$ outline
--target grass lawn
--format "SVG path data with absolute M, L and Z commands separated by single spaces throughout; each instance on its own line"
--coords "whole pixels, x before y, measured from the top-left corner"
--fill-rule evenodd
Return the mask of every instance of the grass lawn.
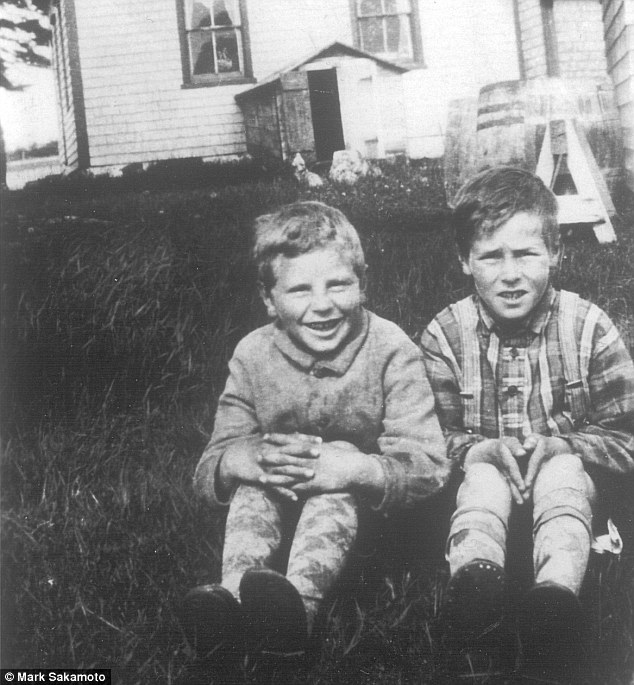
M 173 187 L 168 183 L 114 182 L 48 183 L 3 197 L 2 272 L 2 667 L 112 667 L 115 683 L 178 683 L 209 682 L 184 639 L 178 620 L 179 601 L 190 587 L 219 579 L 222 521 L 192 496 L 192 472 L 211 432 L 216 401 L 225 383 L 227 362 L 238 339 L 265 320 L 248 260 L 249 226 L 255 216 L 296 199 L 320 199 L 341 208 L 359 229 L 369 262 L 369 308 L 401 325 L 415 340 L 437 310 L 468 292 L 452 248 L 439 166 L 433 163 L 386 165 L 383 176 L 365 180 L 353 189 L 327 185 L 309 192 L 282 178 L 251 178 L 241 185 L 222 186 L 209 177 L 207 187 Z M 384 533 L 384 550 L 367 557 L 361 575 L 331 603 L 310 667 L 272 677 L 278 683 L 482 683 L 505 682 L 486 670 L 469 675 L 466 658 L 458 676 L 443 659 L 435 629 L 446 576 L 441 550 L 448 508 L 441 500 Z M 587 684 L 631 685 L 634 668 L 634 524 L 623 510 L 619 522 L 630 546 L 619 561 L 594 555 L 583 595 L 594 640 Z M 634 298 L 634 202 L 622 195 L 618 244 L 598 246 L 591 236 L 568 242 L 558 282 L 605 307 L 633 348 Z M 261 676 L 249 669 L 236 674 L 238 682 L 255 683 Z

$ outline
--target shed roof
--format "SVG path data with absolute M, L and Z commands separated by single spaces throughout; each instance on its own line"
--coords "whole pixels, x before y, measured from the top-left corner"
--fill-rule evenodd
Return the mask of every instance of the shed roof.
M 371 60 L 385 68 L 400 73 L 409 72 L 409 68 L 380 58 L 370 53 L 338 41 L 334 41 L 326 46 L 312 52 L 301 59 L 290 64 L 264 78 L 255 85 L 236 95 L 235 98 L 239 103 L 243 98 L 252 96 L 253 93 L 270 85 L 276 82 L 282 74 L 296 70 L 306 64 L 318 59 L 338 55 L 345 55 L 367 59 Z

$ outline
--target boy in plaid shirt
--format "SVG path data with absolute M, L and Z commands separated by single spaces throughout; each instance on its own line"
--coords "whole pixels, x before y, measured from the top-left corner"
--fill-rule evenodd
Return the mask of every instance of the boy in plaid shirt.
M 473 278 L 475 294 L 441 311 L 423 334 L 421 343 L 439 417 L 447 440 L 449 457 L 464 471 L 447 545 L 450 577 L 443 613 L 445 633 L 463 647 L 475 644 L 502 620 L 508 525 L 513 508 L 532 507 L 534 584 L 522 603 L 520 634 L 525 665 L 543 675 L 546 669 L 569 669 L 577 659 L 583 621 L 578 596 L 587 566 L 591 546 L 593 517 L 611 480 L 634 471 L 634 365 L 614 325 L 597 306 L 551 286 L 551 273 L 558 261 L 559 235 L 556 199 L 538 178 L 523 170 L 500 166 L 480 173 L 463 187 L 456 198 L 452 221 L 463 272 Z

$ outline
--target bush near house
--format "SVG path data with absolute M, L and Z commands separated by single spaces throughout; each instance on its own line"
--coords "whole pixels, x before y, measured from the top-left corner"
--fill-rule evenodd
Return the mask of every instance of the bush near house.
M 58 154 L 58 145 L 57 141 L 51 141 L 43 145 L 34 144 L 27 148 L 18 148 L 6 154 L 8 162 L 26 159 L 45 157 L 53 156 Z
M 359 229 L 370 266 L 369 306 L 417 337 L 436 311 L 467 292 L 468 284 L 460 274 L 447 228 L 447 212 L 438 163 L 385 165 L 383 176 L 364 180 L 353 188 L 326 186 L 309 192 L 282 178 L 204 189 L 127 192 L 120 179 L 100 180 L 98 189 L 59 192 L 56 182 L 5 195 L 2 246 L 2 609 L 3 667 L 110 667 L 118 683 L 204 683 L 178 623 L 179 600 L 192 585 L 218 580 L 222 522 L 192 497 L 191 472 L 212 430 L 214 409 L 226 377 L 226 364 L 236 342 L 264 319 L 248 257 L 250 223 L 256 215 L 299 198 L 320 199 L 343 209 Z M 447 502 L 437 501 L 386 542 L 386 551 L 366 560 L 364 575 L 330 607 L 311 667 L 271 677 L 278 683 L 457 683 L 442 655 L 435 630 L 445 576 L 441 545 Z M 619 560 L 594 557 L 583 597 L 595 640 L 587 683 L 628 685 L 634 665 L 634 556 L 631 511 L 621 510 L 619 524 L 631 547 Z M 618 245 L 597 246 L 590 238 L 568 243 L 559 281 L 605 307 L 629 338 L 634 320 L 634 233 L 634 201 L 623 196 Z M 487 670 L 459 678 L 460 682 L 504 682 Z M 255 684 L 262 676 L 248 667 L 237 679 Z M 398 546 L 406 547 L 407 564 L 395 561 Z

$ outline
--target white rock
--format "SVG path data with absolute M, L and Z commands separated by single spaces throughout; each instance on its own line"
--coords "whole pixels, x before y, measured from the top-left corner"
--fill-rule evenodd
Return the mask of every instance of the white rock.
M 330 178 L 335 182 L 350 185 L 355 184 L 359 178 L 368 174 L 370 170 L 370 166 L 357 150 L 341 150 L 333 152 L 333 160 L 330 171 Z

